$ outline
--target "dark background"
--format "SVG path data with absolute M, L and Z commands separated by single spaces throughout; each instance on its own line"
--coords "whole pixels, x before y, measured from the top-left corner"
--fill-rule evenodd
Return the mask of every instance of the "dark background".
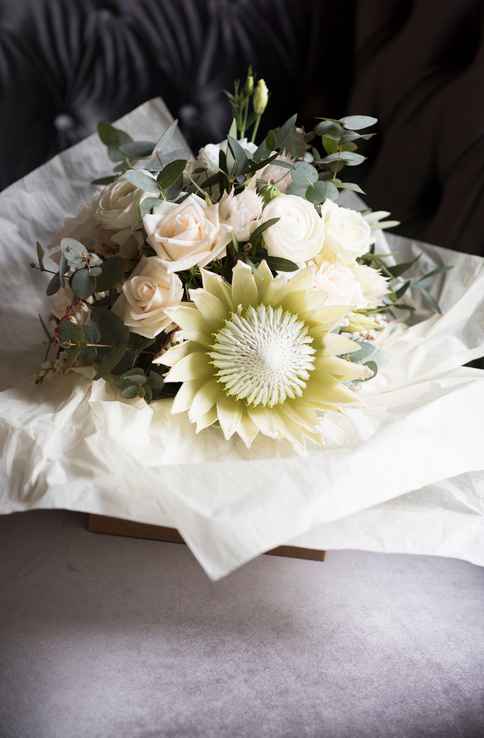
M 400 232 L 462 251 L 484 254 L 484 110 L 483 101 L 484 63 L 481 36 L 484 23 L 483 0 L 239 0 L 0 0 L 0 188 L 8 185 L 59 151 L 89 134 L 99 120 L 114 120 L 151 97 L 162 96 L 194 148 L 224 136 L 230 113 L 222 89 L 231 89 L 234 77 L 243 76 L 250 62 L 267 81 L 273 96 L 267 126 L 298 110 L 302 120 L 310 123 L 315 115 L 371 114 L 380 118 L 379 135 L 372 145 L 364 183 L 371 207 L 390 210 L 402 223 Z

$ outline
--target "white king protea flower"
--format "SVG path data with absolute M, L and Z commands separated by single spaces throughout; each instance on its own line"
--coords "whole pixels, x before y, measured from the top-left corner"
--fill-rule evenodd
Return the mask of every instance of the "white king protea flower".
M 323 307 L 324 296 L 312 288 L 312 275 L 303 270 L 288 281 L 286 277 L 273 277 L 266 263 L 262 262 L 255 271 L 239 261 L 233 271 L 232 285 L 213 273 L 202 269 L 203 288 L 189 291 L 192 302 L 165 310 L 180 329 L 184 341 L 165 352 L 156 362 L 171 367 L 164 381 L 183 383 L 173 402 L 172 413 L 187 412 L 198 433 L 218 421 L 226 439 L 237 433 L 249 447 L 259 432 L 273 438 L 285 438 L 298 448 L 306 438 L 319 444 L 322 440 L 317 430 L 320 411 L 338 409 L 341 403 L 353 402 L 356 396 L 344 382 L 367 378 L 372 373 L 365 367 L 339 357 L 359 349 L 359 345 L 331 330 L 351 311 L 351 307 Z

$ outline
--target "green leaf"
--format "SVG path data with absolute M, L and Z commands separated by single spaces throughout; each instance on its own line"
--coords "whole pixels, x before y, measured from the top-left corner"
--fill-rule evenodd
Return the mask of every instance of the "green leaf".
M 92 312 L 92 319 L 97 325 L 99 329 L 101 337 L 101 343 L 110 344 L 110 347 L 123 345 L 127 346 L 129 339 L 129 331 L 120 318 L 107 308 L 101 307 L 93 307 Z
M 319 204 L 323 202 L 327 199 L 338 200 L 339 194 L 337 187 L 330 181 L 323 181 L 319 180 L 306 189 L 305 195 L 306 199 L 315 204 Z
M 364 190 L 357 184 L 356 183 L 346 182 L 339 181 L 338 186 L 341 189 L 355 192 L 361 194 L 365 194 Z
M 331 154 L 321 160 L 321 163 L 326 163 L 328 164 L 337 162 L 341 162 L 349 166 L 355 166 L 360 164 L 367 158 L 357 153 L 347 151 L 337 152 L 338 153 Z
M 421 254 L 419 254 L 416 258 L 412 260 L 407 262 L 403 262 L 394 266 L 386 266 L 386 270 L 393 278 L 397 278 L 409 270 L 413 266 L 415 265 L 420 258 Z
M 130 135 L 120 129 L 116 128 L 109 123 L 104 122 L 100 122 L 97 127 L 97 132 L 99 137 L 103 144 L 109 148 L 119 148 L 121 145 L 133 141 Z
M 60 321 L 58 328 L 58 334 L 61 344 L 68 343 L 81 344 L 84 339 L 84 332 L 82 327 L 74 323 L 68 319 L 64 319 Z
M 229 149 L 234 161 L 230 174 L 235 177 L 243 174 L 249 169 L 249 159 L 247 153 L 237 140 L 229 136 L 227 140 Z
M 408 280 L 398 289 L 394 292 L 394 296 L 396 302 L 398 300 L 405 294 L 412 284 L 410 280 Z
M 101 177 L 91 181 L 92 186 L 93 185 L 98 185 L 102 186 L 111 184 L 112 183 L 118 179 L 118 174 L 113 174 L 115 175 L 109 175 Z
M 151 211 L 151 210 L 159 205 L 161 201 L 159 197 L 144 197 L 141 201 L 139 206 L 140 210 L 140 214 L 141 218 L 142 218 Z
M 124 174 L 124 178 L 141 190 L 150 193 L 156 193 L 159 189 L 157 181 L 146 172 L 142 170 L 131 169 Z
M 375 125 L 379 119 L 370 116 L 358 115 L 353 115 L 351 116 L 346 116 L 340 119 L 340 122 L 347 128 L 351 130 L 360 130 Z
M 139 392 L 140 390 L 139 386 L 133 384 L 133 385 L 125 387 L 125 388 L 121 390 L 121 396 L 125 399 L 133 399 L 139 396 Z
M 324 119 L 317 124 L 314 130 L 317 135 L 329 135 L 335 138 L 339 139 L 343 135 L 344 131 L 343 126 L 337 121 L 329 119 Z
M 105 376 L 115 369 L 127 353 L 127 346 L 124 344 L 108 349 L 102 349 L 102 357 L 96 368 L 99 376 Z
M 56 273 L 49 282 L 45 293 L 49 296 L 51 296 L 57 293 L 61 286 L 60 274 Z
M 163 190 L 167 190 L 172 186 L 176 184 L 181 177 L 187 164 L 186 160 L 179 159 L 173 161 L 166 165 L 158 175 L 157 180 L 159 187 Z
M 279 218 L 272 218 L 267 220 L 257 227 L 254 231 L 251 236 L 251 241 L 257 241 L 267 229 L 276 223 L 281 219 Z
M 322 140 L 323 146 L 327 154 L 337 153 L 339 144 L 339 139 L 333 137 L 328 134 L 322 135 Z
M 313 184 L 318 181 L 318 173 L 315 167 L 307 162 L 302 161 L 296 164 L 292 172 L 292 178 L 291 183 L 287 190 L 288 194 L 298 195 L 304 197 L 307 190 Z
M 413 287 L 420 289 L 428 287 L 432 282 L 434 277 L 440 274 L 450 271 L 454 266 L 449 266 L 443 265 L 436 268 L 425 274 L 420 278 L 413 283 Z
M 276 145 L 272 147 L 284 151 L 291 156 L 295 158 L 302 157 L 307 149 L 303 132 L 298 130 L 296 126 L 297 118 L 297 114 L 293 114 L 280 128 L 274 130 L 275 140 Z
M 235 119 L 236 118 L 233 118 L 231 124 L 228 134 L 229 137 L 236 138 L 237 136 L 237 123 Z
M 299 266 L 293 262 L 287 259 L 281 257 L 277 257 L 267 256 L 265 258 L 268 265 L 273 271 L 280 272 L 280 271 L 287 272 L 295 271 L 299 269 Z
M 71 238 L 64 238 L 61 242 L 62 255 L 71 269 L 80 269 L 85 266 L 89 259 L 89 253 L 86 247 L 81 243 L 75 239 Z
M 38 262 L 40 269 L 44 270 L 44 253 L 45 253 L 43 248 L 39 241 L 37 241 L 36 244 L 36 251 Z
M 155 142 L 145 141 L 130 141 L 120 145 L 119 150 L 125 157 L 131 160 L 141 159 L 146 158 L 152 155 L 155 146 Z
M 103 262 L 101 275 L 95 278 L 95 292 L 101 292 L 112 289 L 123 281 L 124 275 L 123 260 L 119 255 L 106 258 Z
M 76 271 L 71 277 L 70 284 L 72 290 L 77 297 L 84 299 L 92 295 L 95 289 L 95 285 L 94 278 L 91 277 L 88 269 L 84 268 Z

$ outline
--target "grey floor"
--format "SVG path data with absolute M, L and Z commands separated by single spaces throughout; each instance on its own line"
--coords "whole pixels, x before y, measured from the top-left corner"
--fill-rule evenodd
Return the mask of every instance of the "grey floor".
M 82 515 L 63 512 L 37 512 L 0 518 L 0 738 L 344 738 L 477 738 L 484 735 L 484 570 L 461 562 L 421 557 L 387 556 L 356 552 L 333 552 L 324 564 L 264 556 L 217 584 L 211 584 L 184 546 L 99 536 L 86 532 Z

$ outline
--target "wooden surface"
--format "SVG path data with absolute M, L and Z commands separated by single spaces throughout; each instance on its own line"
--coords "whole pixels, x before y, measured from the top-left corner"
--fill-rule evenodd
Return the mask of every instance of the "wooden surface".
M 148 539 L 174 543 L 184 543 L 184 540 L 178 531 L 174 528 L 144 524 L 131 521 L 93 514 L 88 515 L 88 528 L 90 532 L 128 537 Z M 326 551 L 293 546 L 281 546 L 266 552 L 271 555 L 318 561 L 324 561 Z

